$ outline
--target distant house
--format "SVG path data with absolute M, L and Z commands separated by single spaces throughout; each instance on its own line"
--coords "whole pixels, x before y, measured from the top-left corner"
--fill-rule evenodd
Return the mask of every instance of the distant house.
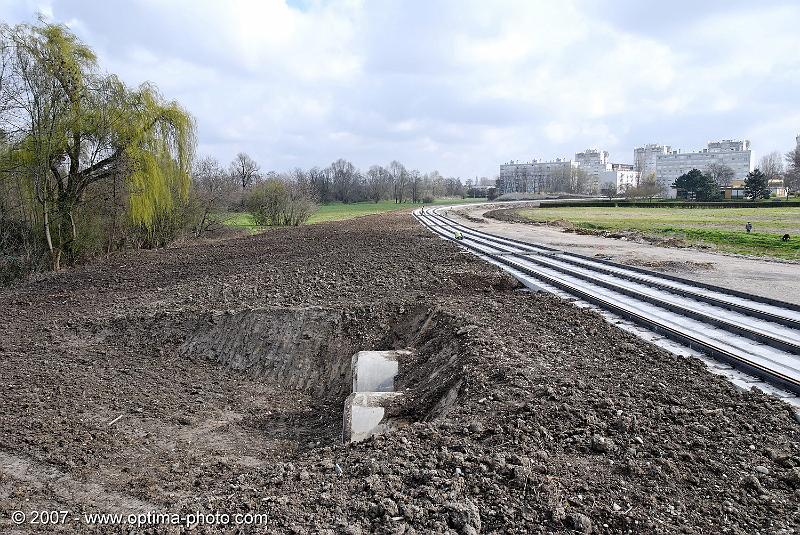
M 746 197 L 744 186 L 744 180 L 737 179 L 732 181 L 730 185 L 721 187 L 724 199 L 727 200 L 745 199 Z
M 770 197 L 777 198 L 788 198 L 788 190 L 785 186 L 783 179 L 771 179 L 768 183 L 768 188 L 770 192 Z

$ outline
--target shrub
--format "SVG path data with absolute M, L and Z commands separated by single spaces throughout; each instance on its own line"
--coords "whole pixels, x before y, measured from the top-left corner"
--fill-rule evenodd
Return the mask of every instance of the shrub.
M 246 195 L 244 199 L 245 207 L 259 226 L 297 226 L 308 220 L 315 210 L 316 206 L 308 192 L 301 185 L 277 178 L 273 178 L 256 185 Z
M 6 285 L 35 271 L 46 268 L 48 260 L 46 244 L 39 238 L 40 234 L 24 222 L 14 220 L 0 216 L 0 286 Z

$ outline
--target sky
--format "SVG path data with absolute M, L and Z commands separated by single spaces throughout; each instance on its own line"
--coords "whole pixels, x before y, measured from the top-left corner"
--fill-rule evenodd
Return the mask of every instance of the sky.
M 363 168 L 397 159 L 410 168 L 466 178 L 496 175 L 504 161 L 570 157 L 588 147 L 608 150 L 613 162 L 632 163 L 634 146 L 660 142 L 688 152 L 718 139 L 750 139 L 756 155 L 793 149 L 800 125 L 800 1 L 727 1 L 565 0 L 421 0 L 138 0 L 90 2 L 79 0 L 0 0 L 0 20 L 7 23 L 34 22 L 38 11 L 49 20 L 66 24 L 98 54 L 102 70 L 117 74 L 132 87 L 149 80 L 168 98 L 177 100 L 197 118 L 198 154 L 215 156 L 225 165 L 241 150 L 256 159 L 264 170 L 284 171 L 297 167 L 324 166 L 341 157 Z

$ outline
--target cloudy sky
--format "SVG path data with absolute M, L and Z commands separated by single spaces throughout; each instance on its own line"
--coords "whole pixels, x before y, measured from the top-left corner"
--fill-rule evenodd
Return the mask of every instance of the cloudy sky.
M 102 68 L 135 85 L 149 79 L 167 96 L 178 100 L 198 119 L 199 152 L 227 162 L 239 151 L 249 152 L 266 169 L 281 170 L 327 164 L 341 156 L 361 167 L 398 159 L 411 168 L 464 177 L 496 175 L 499 164 L 510 159 L 556 158 L 590 147 L 608 149 L 614 161 L 631 162 L 633 146 L 660 141 L 688 151 L 715 139 L 750 138 L 757 154 L 792 148 L 800 127 L 800 3 L 796 0 L 648 2 L 644 0 L 586 1 L 388 0 L 230 0 L 226 1 L 174 0 L 40 1 L 0 0 L 0 20 L 11 23 L 34 21 L 36 11 L 67 25 L 98 53 Z

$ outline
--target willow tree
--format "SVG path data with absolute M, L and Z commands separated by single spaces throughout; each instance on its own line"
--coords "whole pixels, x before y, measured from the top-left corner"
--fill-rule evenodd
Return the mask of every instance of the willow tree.
M 175 201 L 187 198 L 190 181 L 189 171 L 195 142 L 193 119 L 178 103 L 165 101 L 154 86 L 146 84 L 131 90 L 115 76 L 99 72 L 96 55 L 63 25 L 42 23 L 0 28 L 0 41 L 6 53 L 6 71 L 0 99 L 10 104 L 0 111 L 1 129 L 5 131 L 10 148 L 8 160 L 24 181 L 41 218 L 41 228 L 52 258 L 53 269 L 58 269 L 64 260 L 73 261 L 78 237 L 76 218 L 88 188 L 100 181 L 121 178 L 128 184 L 131 221 L 151 234 L 162 216 L 173 211 Z

